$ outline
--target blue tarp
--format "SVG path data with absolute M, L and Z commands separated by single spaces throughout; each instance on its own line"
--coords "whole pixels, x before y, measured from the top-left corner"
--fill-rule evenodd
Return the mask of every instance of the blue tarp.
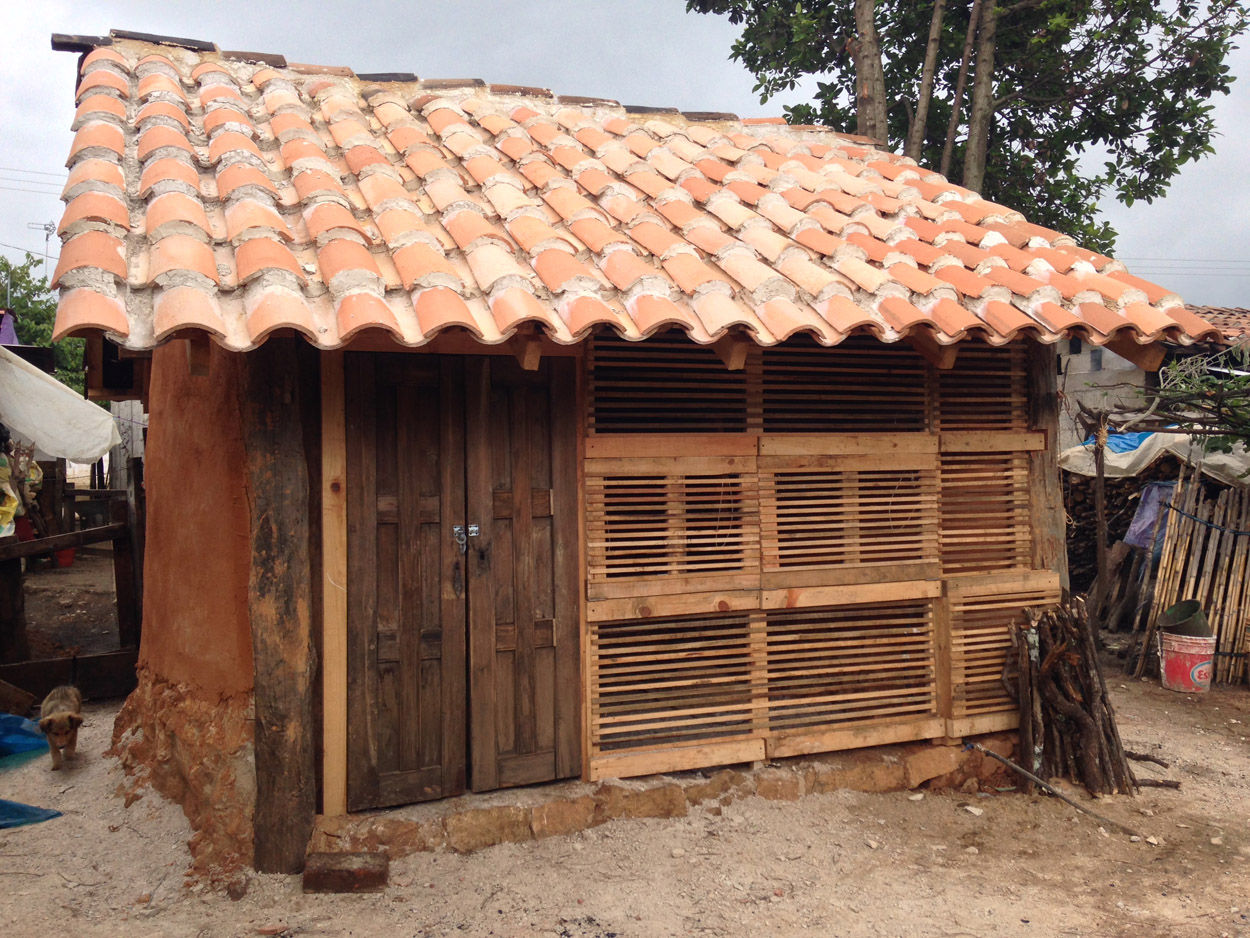
M 1132 432 L 1128 433 L 1108 433 L 1106 448 L 1111 452 L 1123 453 L 1135 450 L 1148 438 L 1154 434 L 1150 432 Z M 1091 436 L 1083 441 L 1082 445 L 1091 447 L 1095 445 L 1095 437 Z
M 0 714 L 0 771 L 14 767 L 47 752 L 47 742 L 35 722 L 9 714 Z M 60 812 L 0 799 L 0 829 L 15 827 L 41 822 L 60 816 Z
M 61 812 L 50 809 L 46 809 L 0 799 L 0 829 L 10 828 L 42 822 L 60 816 Z

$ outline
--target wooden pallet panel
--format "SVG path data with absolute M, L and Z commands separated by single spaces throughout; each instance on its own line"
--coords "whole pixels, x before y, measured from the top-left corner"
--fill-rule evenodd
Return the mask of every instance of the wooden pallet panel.
M 941 732 L 943 724 L 937 710 L 933 599 L 920 598 L 836 606 L 731 611 L 725 613 L 589 623 L 591 773 L 644 767 L 647 772 L 689 761 L 693 747 L 748 746 L 751 739 L 784 751 L 809 751 L 835 731 L 845 744 L 870 745 L 877 742 L 924 738 Z M 872 730 L 880 724 L 888 739 Z
M 1029 460 L 1026 452 L 956 453 L 942 454 L 939 484 L 940 496 L 939 542 L 943 573 L 947 576 L 1010 568 L 1026 569 L 1032 566 L 1032 541 Z
M 842 467 L 826 467 L 829 461 L 811 457 L 773 458 L 762 464 L 759 483 L 762 565 L 763 572 L 780 574 L 850 566 L 881 568 L 881 572 L 894 565 L 933 560 L 938 556 L 938 510 L 936 457 L 923 455 L 898 458 L 902 466 L 854 468 L 867 460 L 863 457 L 841 457 Z
M 758 480 L 749 463 L 736 458 L 692 457 L 684 460 L 618 459 L 588 461 L 585 485 L 588 596 L 593 600 L 656 592 L 654 581 L 664 580 L 663 592 L 724 588 L 728 585 L 749 586 L 734 579 L 752 575 L 757 586 L 760 548 Z
M 1055 603 L 1060 599 L 1059 575 L 1048 571 L 1032 571 L 1016 576 L 966 577 L 947 583 L 951 636 L 951 667 L 952 701 L 950 717 L 954 720 L 968 720 L 997 713 L 1016 714 L 1016 704 L 1002 683 L 1003 666 L 1011 650 L 1010 626 L 1022 620 L 1025 607 Z
M 963 430 L 1028 430 L 1028 396 L 1026 346 L 1022 343 L 1014 343 L 1002 348 L 971 345 L 961 345 L 957 363 L 953 369 L 937 371 L 934 401 L 937 429 L 942 431 Z

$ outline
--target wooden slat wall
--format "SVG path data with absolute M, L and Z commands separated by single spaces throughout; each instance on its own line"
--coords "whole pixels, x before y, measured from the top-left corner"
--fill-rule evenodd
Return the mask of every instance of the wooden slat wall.
M 743 370 L 730 372 L 712 351 L 675 337 L 639 344 L 597 339 L 588 353 L 585 463 L 588 707 L 590 776 L 625 775 L 1002 728 L 1009 721 L 999 681 L 1008 626 L 1024 605 L 1057 595 L 1058 577 L 1033 571 L 1030 487 L 1031 455 L 1046 450 L 1047 435 L 1030 430 L 1026 347 L 962 349 L 955 369 L 939 372 L 908 347 L 856 340 L 830 350 L 805 341 L 749 352 Z
M 1003 664 L 1011 648 L 1009 625 L 1021 619 L 1024 607 L 1056 602 L 1060 599 L 1059 574 L 1051 572 L 1031 572 L 1013 577 L 973 576 L 947 581 L 947 592 L 951 621 L 952 706 L 950 716 L 950 735 L 963 735 L 1013 727 L 1016 719 L 1016 705 L 1003 684 Z

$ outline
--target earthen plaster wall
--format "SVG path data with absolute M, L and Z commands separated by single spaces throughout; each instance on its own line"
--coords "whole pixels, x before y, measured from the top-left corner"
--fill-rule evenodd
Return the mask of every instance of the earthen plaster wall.
M 114 728 L 114 749 L 131 779 L 132 797 L 138 797 L 148 783 L 182 806 L 196 833 L 190 844 L 197 868 L 210 878 L 228 880 L 252 860 L 252 822 L 255 800 L 253 676 L 252 644 L 248 603 L 251 539 L 240 397 L 246 358 L 212 345 L 207 375 L 191 375 L 185 341 L 175 341 L 154 349 L 146 462 L 147 517 L 143 627 L 139 661 L 139 685 L 118 715 Z
M 206 693 L 228 696 L 251 691 L 253 670 L 248 605 L 250 532 L 239 394 L 244 374 L 244 356 L 211 345 L 208 375 L 191 376 L 184 342 L 173 342 L 154 350 L 146 465 L 147 523 L 143 637 L 139 663 L 171 682 L 192 684 Z

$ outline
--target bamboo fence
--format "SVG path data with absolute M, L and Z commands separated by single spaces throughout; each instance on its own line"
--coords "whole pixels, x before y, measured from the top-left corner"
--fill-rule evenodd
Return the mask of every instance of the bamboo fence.
M 1145 640 L 1134 674 L 1142 676 L 1162 611 L 1187 598 L 1199 601 L 1216 638 L 1213 680 L 1218 683 L 1239 683 L 1246 680 L 1250 638 L 1247 622 L 1250 617 L 1250 577 L 1247 568 L 1250 558 L 1250 488 L 1236 487 L 1223 490 L 1213 499 L 1206 498 L 1197 469 L 1190 476 L 1179 479 L 1170 504 L 1161 509 L 1169 514 Z

